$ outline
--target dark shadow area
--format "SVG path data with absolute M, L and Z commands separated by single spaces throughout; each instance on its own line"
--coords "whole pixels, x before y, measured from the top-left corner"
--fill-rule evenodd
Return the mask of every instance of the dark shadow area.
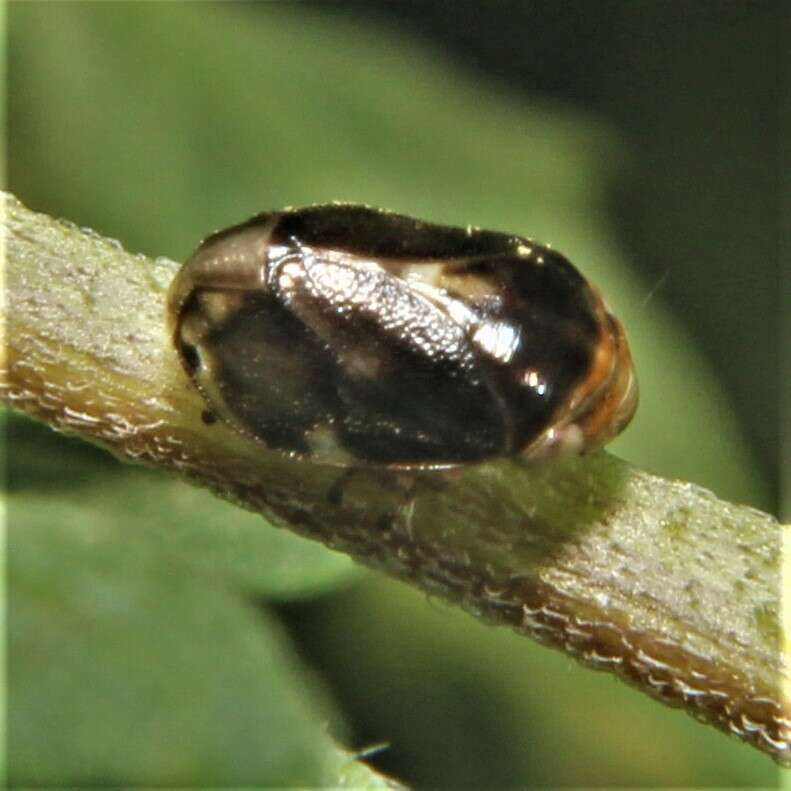
M 43 493 L 72 490 L 76 486 L 95 484 L 99 478 L 107 476 L 108 472 L 121 470 L 119 462 L 108 453 L 87 443 L 83 440 L 54 432 L 50 427 L 26 417 L 22 414 L 9 412 L 5 417 L 5 440 L 9 448 L 13 449 L 6 458 L 6 490 L 11 494 L 26 491 L 39 491 Z
M 516 742 L 508 735 L 513 713 L 495 705 L 496 694 L 464 661 L 443 663 L 440 677 L 432 678 L 434 670 L 425 660 L 425 652 L 431 653 L 431 646 L 403 645 L 399 670 L 377 678 L 356 672 L 357 663 L 350 655 L 345 663 L 343 653 L 364 650 L 365 637 L 357 643 L 352 634 L 342 645 L 326 618 L 327 608 L 342 610 L 345 597 L 352 601 L 360 597 L 359 591 L 352 590 L 320 602 L 291 603 L 277 607 L 302 660 L 319 673 L 335 699 L 344 701 L 345 714 L 353 728 L 347 739 L 352 748 L 363 752 L 376 745 L 385 745 L 363 759 L 375 769 L 413 787 L 507 788 L 513 784 L 512 767 L 528 760 L 526 753 L 530 751 L 530 737 Z M 460 752 L 459 745 L 475 743 L 475 751 Z M 327 653 L 340 657 L 338 662 L 327 663 Z M 445 755 L 454 755 L 453 761 L 442 760 Z M 477 712 L 474 721 L 469 718 L 469 711 Z

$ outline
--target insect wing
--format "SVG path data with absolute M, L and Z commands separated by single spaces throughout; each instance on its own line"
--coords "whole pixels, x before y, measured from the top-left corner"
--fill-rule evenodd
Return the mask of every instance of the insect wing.
M 282 264 L 272 283 L 280 300 L 323 342 L 336 363 L 335 387 L 341 406 L 335 423 L 339 444 L 359 458 L 378 463 L 401 461 L 420 463 L 442 461 L 451 463 L 483 458 L 502 452 L 505 440 L 503 422 L 496 410 L 488 383 L 477 375 L 476 361 L 463 327 L 409 284 L 375 262 L 346 255 L 328 255 L 306 251 L 300 260 Z

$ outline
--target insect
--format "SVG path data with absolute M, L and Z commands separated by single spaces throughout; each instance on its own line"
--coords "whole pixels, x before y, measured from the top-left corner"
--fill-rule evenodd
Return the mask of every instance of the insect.
M 638 391 L 625 332 L 597 292 L 561 254 L 528 238 L 473 228 L 448 227 L 361 205 L 330 204 L 265 213 L 207 238 L 176 275 L 168 296 L 169 327 L 182 364 L 215 416 L 270 448 L 307 460 L 346 467 L 377 466 L 400 469 L 443 469 L 509 455 L 534 460 L 597 449 L 626 427 L 636 408 Z

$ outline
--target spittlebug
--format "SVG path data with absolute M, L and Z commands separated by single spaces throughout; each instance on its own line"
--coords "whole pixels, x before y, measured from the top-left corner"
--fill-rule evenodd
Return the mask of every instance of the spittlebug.
M 449 468 L 509 455 L 535 460 L 563 453 L 582 453 L 607 443 L 629 423 L 637 404 L 637 386 L 625 333 L 597 292 L 561 254 L 528 238 L 471 228 L 447 227 L 360 205 L 333 204 L 265 213 L 207 238 L 177 274 L 167 299 L 170 330 L 181 362 L 213 414 L 269 448 L 311 461 L 348 467 L 377 466 L 406 469 Z

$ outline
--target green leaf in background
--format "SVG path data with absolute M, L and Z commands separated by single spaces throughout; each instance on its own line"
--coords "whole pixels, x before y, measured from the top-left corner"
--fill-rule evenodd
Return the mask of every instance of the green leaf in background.
M 15 782 L 56 785 L 71 782 L 163 784 L 252 783 L 259 785 L 314 784 L 334 775 L 333 749 L 322 726 L 330 710 L 318 688 L 306 678 L 273 621 L 248 605 L 233 589 L 277 600 L 317 595 L 346 580 L 354 569 L 350 560 L 268 524 L 202 491 L 151 472 L 120 465 L 113 457 L 12 414 L 7 420 L 7 437 L 14 448 L 8 472 L 10 619 L 9 683 L 10 776 Z
M 265 612 L 257 617 L 241 594 L 305 602 L 281 609 L 306 650 L 334 682 L 341 707 L 354 714 L 361 741 L 392 740 L 393 761 L 421 782 L 497 785 L 770 783 L 776 774 L 769 760 L 648 701 L 635 702 L 614 680 L 582 671 L 566 659 L 448 612 L 432 613 L 424 598 L 379 582 L 327 597 L 350 579 L 348 562 L 174 481 L 131 468 L 33 429 L 22 429 L 13 437 L 10 561 L 12 770 L 20 782 L 311 784 L 332 776 L 318 724 L 329 710 Z M 606 219 L 607 191 L 630 157 L 609 129 L 564 109 L 513 95 L 454 70 L 436 51 L 365 24 L 339 21 L 304 3 L 29 3 L 9 6 L 9 186 L 29 205 L 119 238 L 128 248 L 185 259 L 204 234 L 268 208 L 341 199 L 380 205 L 442 222 L 485 226 L 532 235 L 561 249 L 597 283 L 630 332 L 642 387 L 641 411 L 613 450 L 649 470 L 707 485 L 722 496 L 763 506 L 769 498 L 719 384 L 692 343 L 630 269 Z
M 199 575 L 131 532 L 125 538 L 100 510 L 61 497 L 30 494 L 21 510 L 11 500 L 9 578 L 12 594 L 9 612 L 9 775 L 14 785 L 127 784 L 167 786 L 244 784 L 270 786 L 298 783 L 315 786 L 327 776 L 329 746 L 322 725 L 330 710 L 315 684 L 301 671 L 275 623 L 223 587 Z

